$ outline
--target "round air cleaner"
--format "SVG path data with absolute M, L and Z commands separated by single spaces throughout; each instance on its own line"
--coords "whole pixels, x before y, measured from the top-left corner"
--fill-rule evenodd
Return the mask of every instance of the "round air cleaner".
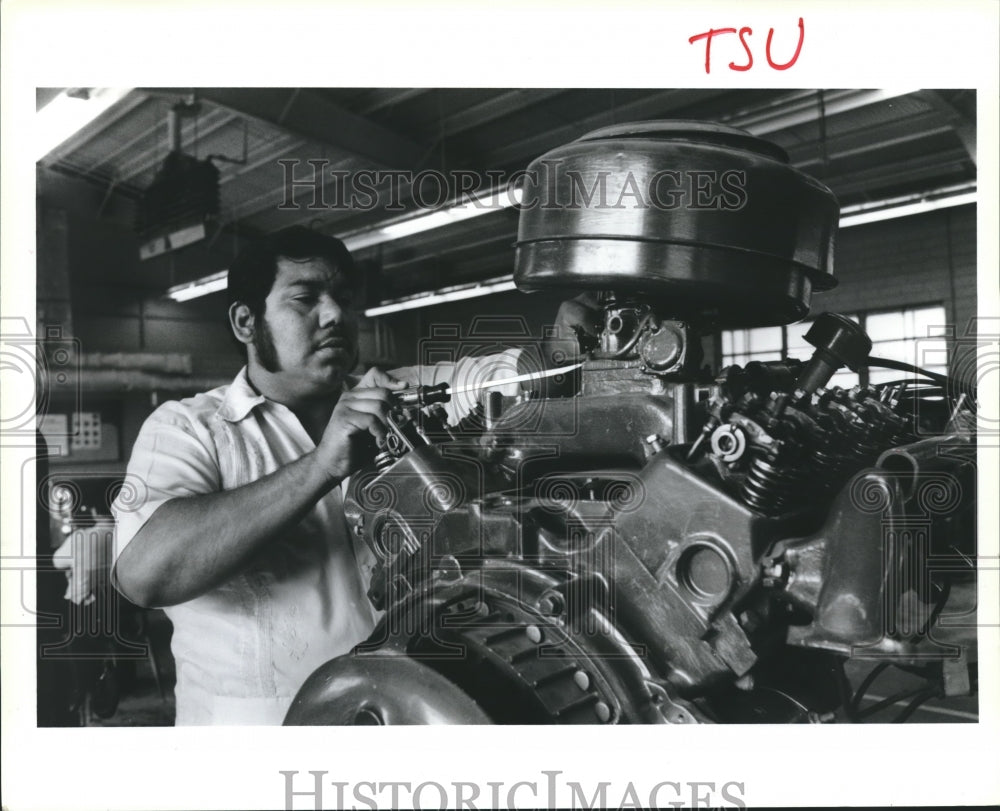
M 789 165 L 785 151 L 742 130 L 716 124 L 688 121 L 649 121 L 605 127 L 551 151 L 529 164 L 524 182 L 518 233 L 515 282 L 525 292 L 552 288 L 607 290 L 656 302 L 661 314 L 690 321 L 707 321 L 723 326 L 758 326 L 788 323 L 806 316 L 812 291 L 833 288 L 832 255 L 840 208 L 831 190 Z

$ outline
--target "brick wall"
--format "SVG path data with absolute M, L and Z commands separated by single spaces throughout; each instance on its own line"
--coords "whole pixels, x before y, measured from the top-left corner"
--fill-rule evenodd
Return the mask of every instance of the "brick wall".
M 925 304 L 943 304 L 956 338 L 961 339 L 973 325 L 977 305 L 976 214 L 975 206 L 968 205 L 846 229 L 839 234 L 836 249 L 835 276 L 840 282 L 835 290 L 814 296 L 812 311 L 856 312 L 892 309 Z M 949 362 L 951 368 L 969 371 L 966 356 L 970 347 L 957 340 Z

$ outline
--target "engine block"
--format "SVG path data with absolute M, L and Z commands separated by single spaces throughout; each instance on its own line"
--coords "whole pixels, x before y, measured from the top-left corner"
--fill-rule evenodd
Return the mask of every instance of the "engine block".
M 409 392 L 390 417 L 390 441 L 371 468 L 354 475 L 344 503 L 348 525 L 379 560 L 368 596 L 384 618 L 369 641 L 314 673 L 296 697 L 285 723 L 668 723 L 814 720 L 831 718 L 845 704 L 843 663 L 852 656 L 889 657 L 902 666 L 939 674 L 950 643 L 934 625 L 956 572 L 943 571 L 939 561 L 974 556 L 975 442 L 969 393 L 952 381 L 903 379 L 896 383 L 847 389 L 829 384 L 838 368 L 870 365 L 870 339 L 841 315 L 821 314 L 805 337 L 816 348 L 811 358 L 734 365 L 715 373 L 701 365 L 700 338 L 739 310 L 740 289 L 727 287 L 730 269 L 718 261 L 726 240 L 712 211 L 703 263 L 686 235 L 681 265 L 644 271 L 642 251 L 624 268 L 620 242 L 586 232 L 588 220 L 560 221 L 561 242 L 539 214 L 523 215 L 518 274 L 523 287 L 590 285 L 587 262 L 604 262 L 596 283 L 604 316 L 596 340 L 580 342 L 585 361 L 562 382 L 505 399 L 486 391 L 478 412 L 451 426 L 435 401 L 448 397 L 447 387 Z M 748 153 L 748 135 L 686 123 L 680 149 L 675 126 L 599 133 L 570 154 L 577 166 L 591 150 L 638 150 L 645 157 L 689 159 L 693 131 L 716 162 L 732 155 L 748 173 L 751 200 L 757 177 L 775 178 L 774 147 Z M 732 228 L 768 261 L 750 260 L 751 275 L 773 273 L 763 291 L 784 289 L 785 296 L 762 310 L 764 324 L 800 318 L 812 284 L 829 287 L 826 246 L 803 248 L 770 224 L 770 239 L 789 253 L 783 264 L 743 228 L 759 214 L 745 211 Z M 783 167 L 782 184 L 801 183 L 804 207 L 788 233 L 831 240 L 835 226 L 823 188 Z M 661 240 L 664 258 L 677 241 L 672 224 Z M 597 240 L 591 251 L 569 245 Z

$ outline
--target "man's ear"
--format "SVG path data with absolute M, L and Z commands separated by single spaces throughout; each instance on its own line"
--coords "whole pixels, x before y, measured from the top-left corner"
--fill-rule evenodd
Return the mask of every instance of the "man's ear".
M 229 317 L 231 328 L 235 336 L 241 343 L 249 345 L 253 340 L 255 325 L 254 315 L 246 304 L 239 302 L 234 302 L 229 309 Z

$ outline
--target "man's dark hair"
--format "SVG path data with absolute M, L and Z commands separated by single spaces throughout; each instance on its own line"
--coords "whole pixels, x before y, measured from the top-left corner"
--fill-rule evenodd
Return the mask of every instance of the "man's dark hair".
M 229 268 L 227 281 L 228 305 L 239 302 L 248 306 L 257 321 L 263 316 L 266 298 L 272 287 L 277 274 L 277 264 L 280 257 L 296 260 L 321 259 L 328 261 L 333 267 L 353 281 L 354 266 L 351 254 L 341 240 L 303 226 L 293 226 L 278 231 L 257 240 L 243 248 Z

